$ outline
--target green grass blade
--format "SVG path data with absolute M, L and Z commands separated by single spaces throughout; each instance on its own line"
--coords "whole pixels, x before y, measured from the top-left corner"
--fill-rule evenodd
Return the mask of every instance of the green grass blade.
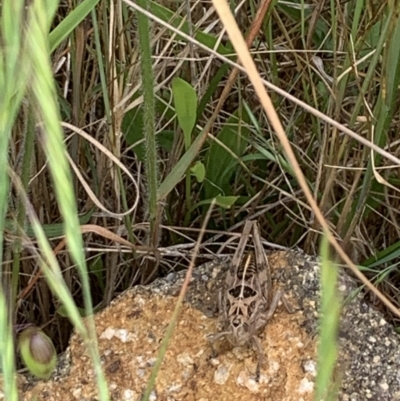
M 100 0 L 84 0 L 71 12 L 68 15 L 49 35 L 49 45 L 51 53 L 59 46 L 61 42 L 67 38 L 73 31 L 86 17 L 95 7 Z
M 147 16 L 140 13 L 138 15 L 138 23 L 139 41 L 141 56 L 142 89 L 143 91 L 143 116 L 146 154 L 145 160 L 145 164 L 148 194 L 148 209 L 150 221 L 150 236 L 151 246 L 157 247 L 158 243 L 158 233 L 159 227 L 156 227 L 157 211 L 158 211 L 157 202 L 157 190 L 159 175 L 157 164 L 157 143 L 155 133 L 155 116 L 154 81 L 151 53 L 150 34 L 149 21 Z M 148 0 L 138 0 L 137 2 L 142 8 L 146 9 L 148 4 Z
M 4 292 L 0 290 L 0 367 L 2 374 L 2 387 L 3 395 L 7 401 L 18 401 L 18 395 L 15 372 L 15 357 L 12 327 L 10 325 L 9 309 L 6 301 Z
M 398 241 L 386 248 L 372 256 L 361 264 L 366 267 L 373 268 L 390 262 L 391 261 L 400 257 L 400 242 Z
M 332 393 L 335 386 L 333 376 L 338 354 L 338 346 L 337 341 L 341 304 L 341 299 L 337 291 L 338 268 L 329 258 L 329 243 L 325 236 L 322 238 L 321 253 L 322 262 L 321 269 L 321 313 L 319 329 L 318 363 L 316 383 L 315 401 L 329 400 L 334 399 Z
M 189 27 L 187 21 L 183 21 L 182 17 L 165 7 L 156 2 L 152 1 L 148 1 L 148 8 L 151 13 L 162 20 L 172 25 L 173 27 L 177 28 L 179 27 L 180 31 L 186 34 L 189 34 Z M 209 48 L 214 49 L 217 44 L 218 40 L 215 36 L 211 35 L 200 30 L 195 33 L 194 38 Z M 219 44 L 216 49 L 218 53 L 227 55 L 233 52 L 227 48 L 229 47 Z M 177 38 L 179 39 L 183 39 L 178 33 Z
M 158 201 L 164 200 L 167 196 L 181 180 L 189 167 L 198 154 L 205 140 L 208 131 L 208 127 L 207 127 L 199 134 L 190 147 L 176 164 L 161 184 L 158 189 L 157 196 Z
M 144 401 L 148 401 L 152 390 L 155 384 L 156 379 L 166 353 L 169 342 L 175 329 L 182 306 L 186 291 L 188 286 L 195 261 L 199 251 L 199 246 L 202 242 L 203 235 L 208 223 L 214 206 L 214 202 L 212 202 L 204 219 L 189 267 L 187 274 L 170 320 L 168 327 L 166 328 L 165 335 L 160 345 L 158 356 L 151 373 L 143 396 L 140 400 Z
M 46 153 L 54 185 L 57 202 L 65 224 L 64 228 L 69 252 L 80 274 L 86 316 L 91 316 L 93 312 L 90 289 L 77 212 L 76 202 L 72 184 L 71 172 L 65 154 L 65 145 L 60 122 L 55 85 L 49 60 L 48 31 L 51 21 L 42 2 L 38 0 L 30 8 L 27 30 L 27 47 L 32 71 L 30 84 L 36 103 L 36 111 L 42 120 L 41 133 L 43 138 L 42 142 Z M 86 319 L 88 329 L 85 339 L 95 369 L 101 400 L 108 400 L 107 388 L 99 359 L 93 316 Z M 42 268 L 47 274 L 49 284 L 53 291 L 69 306 L 70 318 L 78 322 L 72 298 L 66 291 L 60 272 L 53 274 L 42 262 Z M 33 227 L 39 244 L 48 261 L 51 256 L 51 249 L 38 222 L 33 222 Z M 55 259 L 52 264 L 52 271 L 58 267 Z
M 13 300 L 15 296 L 15 283 L 18 278 L 14 276 L 11 280 L 15 281 L 12 285 L 10 280 L 11 276 L 3 276 L 4 267 L 3 262 L 5 218 L 8 206 L 9 186 L 9 179 L 7 173 L 9 150 L 9 143 L 15 118 L 26 90 L 27 72 L 28 64 L 26 56 L 23 51 L 21 28 L 22 15 L 24 11 L 24 2 L 20 0 L 13 1 L 5 0 L 3 4 L 0 25 L 1 23 L 0 70 L 0 171 L 0 283 L 5 286 L 2 290 L 7 294 L 6 298 L 9 303 L 8 307 L 11 321 L 13 321 L 13 312 L 11 311 L 14 307 Z

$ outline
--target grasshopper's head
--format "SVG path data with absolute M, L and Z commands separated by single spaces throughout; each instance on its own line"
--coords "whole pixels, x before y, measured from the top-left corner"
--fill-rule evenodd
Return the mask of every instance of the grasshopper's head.
M 248 317 L 244 315 L 239 312 L 235 314 L 230 316 L 229 321 L 229 327 L 228 329 L 231 334 L 229 338 L 230 343 L 234 346 L 243 346 L 252 338 L 254 334 L 249 324 Z
M 231 333 L 229 341 L 235 346 L 242 346 L 248 342 L 255 334 L 254 319 L 257 310 L 256 306 L 259 298 L 259 290 L 252 285 L 251 281 L 251 277 L 248 283 L 243 277 L 237 284 L 232 286 L 227 292 L 227 295 L 225 301 L 225 306 L 227 311 L 226 320 L 226 331 Z

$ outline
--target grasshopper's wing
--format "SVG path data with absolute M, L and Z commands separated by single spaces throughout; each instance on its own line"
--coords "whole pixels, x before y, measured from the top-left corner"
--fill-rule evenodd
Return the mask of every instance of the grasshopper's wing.
M 257 222 L 254 222 L 253 229 L 253 241 L 255 250 L 254 250 L 257 268 L 257 272 L 262 290 L 265 298 L 268 302 L 270 300 L 272 287 L 270 266 L 262 244 L 259 230 L 259 226 Z
M 246 220 L 242 233 L 240 240 L 234 255 L 232 259 L 232 268 L 231 270 L 232 274 L 236 275 L 237 270 L 241 263 L 244 251 L 254 224 L 254 221 L 250 220 Z

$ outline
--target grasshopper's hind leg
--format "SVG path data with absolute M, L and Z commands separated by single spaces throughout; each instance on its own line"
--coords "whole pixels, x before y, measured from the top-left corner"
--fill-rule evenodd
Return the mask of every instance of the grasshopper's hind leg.
M 259 382 L 260 376 L 261 367 L 263 363 L 264 358 L 264 354 L 262 348 L 260 340 L 257 336 L 253 336 L 253 340 L 256 346 L 258 358 L 256 370 L 255 375 L 255 379 L 258 383 Z

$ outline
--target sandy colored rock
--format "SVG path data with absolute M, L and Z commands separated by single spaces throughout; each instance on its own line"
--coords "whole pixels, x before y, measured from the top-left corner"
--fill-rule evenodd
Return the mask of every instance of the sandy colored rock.
M 318 295 L 318 262 L 298 252 L 277 252 L 269 256 L 274 273 L 274 285 L 283 287 L 289 302 L 299 310 L 293 314 L 288 314 L 283 306 L 279 307 L 260 337 L 265 355 L 259 382 L 254 380 L 258 353 L 251 347 L 232 348 L 226 340 L 217 342 L 218 356 L 212 359 L 207 336 L 219 331 L 215 308 L 218 290 L 224 277 L 226 263 L 209 263 L 196 269 L 173 336 L 171 340 L 151 397 L 152 400 L 200 400 L 204 401 L 245 400 L 312 401 L 316 368 L 316 346 Z M 171 317 L 185 272 L 172 274 L 146 287 L 135 287 L 118 297 L 111 305 L 96 316 L 97 337 L 102 364 L 107 379 L 111 400 L 140 400 L 157 357 L 159 346 Z M 341 327 L 342 352 L 339 368 L 343 382 L 340 399 L 353 401 L 369 399 L 384 400 L 398 399 L 399 385 L 395 372 L 399 366 L 399 342 L 397 336 L 381 315 L 369 307 L 360 295 L 344 309 Z M 39 382 L 32 386 L 20 385 L 24 400 L 87 400 L 98 399 L 93 369 L 81 339 L 74 334 L 67 354 L 70 365 L 68 373 L 47 382 Z M 349 278 L 341 280 L 341 290 L 348 294 L 354 286 Z M 397 366 L 387 367 L 388 359 Z M 375 372 L 375 376 L 368 375 L 368 371 Z

